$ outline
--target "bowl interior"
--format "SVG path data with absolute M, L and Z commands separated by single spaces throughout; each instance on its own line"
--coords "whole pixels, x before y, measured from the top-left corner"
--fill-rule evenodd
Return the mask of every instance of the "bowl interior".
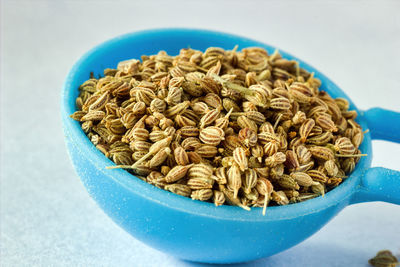
M 370 134 L 366 134 L 363 142 L 360 148 L 363 153 L 367 153 L 369 157 L 362 157 L 353 173 L 341 185 L 327 193 L 324 197 L 320 197 L 299 203 L 276 207 L 268 207 L 268 216 L 262 216 L 259 208 L 253 208 L 250 212 L 234 206 L 224 206 L 216 207 L 211 203 L 196 201 L 162 190 L 134 177 L 133 175 L 122 169 L 106 170 L 106 166 L 114 165 L 114 163 L 97 150 L 81 129 L 79 123 L 69 118 L 69 115 L 76 111 L 75 100 L 79 93 L 78 89 L 79 85 L 88 79 L 91 71 L 96 76 L 103 75 L 104 68 L 116 68 L 118 61 L 134 58 L 140 59 L 140 55 L 148 55 L 157 53 L 161 49 L 172 55 L 178 54 L 181 48 L 191 48 L 204 51 L 208 47 L 213 46 L 231 49 L 236 45 L 241 48 L 256 46 L 265 48 L 270 54 L 274 51 L 275 47 L 253 40 L 234 35 L 213 31 L 189 29 L 157 29 L 126 34 L 103 43 L 89 51 L 73 66 L 65 81 L 62 93 L 62 116 L 64 131 L 73 144 L 93 162 L 101 172 L 136 194 L 170 208 L 176 209 L 202 216 L 231 220 L 260 220 L 265 221 L 292 218 L 327 208 L 349 198 L 354 191 L 355 185 L 359 184 L 359 178 L 363 171 L 370 166 L 371 158 L 371 143 Z M 342 97 L 348 100 L 351 108 L 360 112 L 348 96 L 323 74 L 303 61 L 283 51 L 278 50 L 284 58 L 293 59 L 299 62 L 301 67 L 315 74 L 322 82 L 321 90 L 325 90 L 333 97 Z M 358 123 L 366 130 L 367 126 L 362 118 L 357 118 Z

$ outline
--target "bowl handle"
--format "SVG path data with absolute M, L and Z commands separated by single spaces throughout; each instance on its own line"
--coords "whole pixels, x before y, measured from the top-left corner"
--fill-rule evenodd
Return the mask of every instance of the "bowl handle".
M 366 170 L 361 180 L 361 183 L 358 188 L 351 201 L 351 204 L 370 201 L 384 201 L 400 205 L 400 172 L 398 171 L 388 169 L 381 167 L 375 167 Z M 380 139 L 400 143 L 400 113 L 379 108 L 373 108 L 364 112 L 363 115 L 366 120 L 373 139 Z
M 362 113 L 363 117 L 367 122 L 369 129 L 371 133 L 372 139 L 378 139 L 390 141 L 400 143 L 400 113 L 380 108 L 372 108 Z

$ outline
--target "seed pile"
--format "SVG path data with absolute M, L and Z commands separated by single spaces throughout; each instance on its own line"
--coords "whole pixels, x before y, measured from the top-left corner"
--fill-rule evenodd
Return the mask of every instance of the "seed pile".
M 317 197 L 338 186 L 355 167 L 362 154 L 358 148 L 363 139 L 363 131 L 355 121 L 357 112 L 349 109 L 349 103 L 343 98 L 333 99 L 325 92 L 318 89 L 322 83 L 314 75 L 299 67 L 296 61 L 283 59 L 277 50 L 271 56 L 262 48 L 247 48 L 239 51 L 235 48 L 230 51 L 210 46 L 205 52 L 182 48 L 178 56 L 171 56 L 161 50 L 157 55 L 143 56 L 141 61 L 133 59 L 120 62 L 116 69 L 104 69 L 104 77 L 96 78 L 92 76 L 79 87 L 80 94 L 76 101 L 78 110 L 70 117 L 82 123 L 82 128 L 95 146 L 119 167 L 127 169 L 141 179 L 158 187 L 180 195 L 203 201 L 213 201 L 217 206 L 224 204 L 236 205 L 246 209 L 250 207 L 264 207 L 264 212 L 267 205 L 284 205 Z

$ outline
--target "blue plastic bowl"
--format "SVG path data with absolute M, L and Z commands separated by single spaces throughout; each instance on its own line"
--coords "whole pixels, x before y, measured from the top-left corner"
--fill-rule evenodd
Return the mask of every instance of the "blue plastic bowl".
M 115 67 L 119 61 L 132 58 L 139 58 L 144 54 L 154 54 L 163 49 L 172 55 L 178 54 L 181 48 L 189 47 L 205 51 L 206 47 L 215 46 L 231 50 L 236 44 L 241 49 L 246 47 L 257 46 L 265 48 L 271 54 L 276 48 L 257 41 L 229 34 L 213 31 L 189 29 L 157 29 L 126 34 L 108 41 L 87 52 L 71 69 L 66 79 L 62 92 L 62 119 L 67 147 L 73 164 L 86 189 L 108 216 L 134 237 L 157 249 L 186 260 L 213 263 L 231 263 L 248 261 L 276 254 L 299 243 L 315 233 L 347 205 L 359 202 L 380 200 L 400 204 L 400 173 L 382 168 L 370 168 L 372 156 L 371 139 L 377 138 L 400 142 L 400 114 L 377 108 L 364 112 L 360 112 L 346 94 L 324 75 L 309 65 L 285 52 L 280 51 L 283 57 L 299 61 L 302 68 L 314 73 L 322 82 L 322 89 L 334 97 L 343 97 L 350 101 L 351 107 L 359 112 L 358 122 L 365 129 L 371 129 L 366 135 L 360 149 L 369 155 L 360 160 L 351 176 L 339 186 L 322 197 L 291 205 L 268 208 L 266 216 L 262 216 L 260 208 L 253 208 L 250 212 L 234 206 L 215 207 L 212 203 L 196 201 L 159 189 L 138 179 L 123 169 L 107 170 L 106 167 L 114 164 L 95 148 L 81 129 L 80 124 L 69 117 L 76 109 L 75 102 L 80 84 L 88 79 L 90 71 L 99 76 L 106 67 Z

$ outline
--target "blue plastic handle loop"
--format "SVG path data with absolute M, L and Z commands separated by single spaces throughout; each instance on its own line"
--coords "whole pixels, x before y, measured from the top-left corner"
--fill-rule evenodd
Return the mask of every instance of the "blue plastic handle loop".
M 373 201 L 384 201 L 396 204 L 400 204 L 400 172 L 398 171 L 388 169 L 381 167 L 376 167 L 372 168 L 369 168 L 364 174 L 357 192 L 352 201 L 354 203 Z M 380 108 L 372 108 L 363 113 L 364 117 L 368 124 L 369 129 L 371 133 L 372 139 L 380 139 L 400 143 L 400 113 Z
M 390 141 L 400 143 L 400 113 L 380 108 L 372 108 L 364 112 L 364 117 L 366 120 L 373 139 L 378 139 Z

